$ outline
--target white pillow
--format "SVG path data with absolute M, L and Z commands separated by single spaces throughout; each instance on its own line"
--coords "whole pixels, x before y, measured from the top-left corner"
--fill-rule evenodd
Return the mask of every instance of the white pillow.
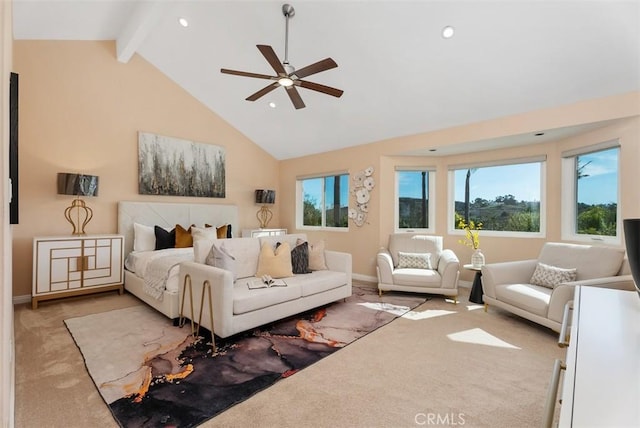
M 214 242 L 211 248 L 210 252 L 205 261 L 205 264 L 223 269 L 232 272 L 234 283 L 237 278 L 236 266 L 236 262 L 235 257 L 231 255 L 225 247 L 223 243 L 218 242 Z
M 194 242 L 200 239 L 217 240 L 217 231 L 215 227 L 201 228 L 193 226 L 191 228 L 191 232 Z
M 577 268 L 568 269 L 551 266 L 542 263 L 538 263 L 534 272 L 530 280 L 530 284 L 543 286 L 548 288 L 552 288 L 561 283 L 575 281 L 577 274 Z
M 151 251 L 155 250 L 155 234 L 153 226 L 148 226 L 134 223 L 134 251 Z
M 430 269 L 429 270 L 433 269 L 431 262 L 431 253 L 414 253 L 398 252 L 398 268 Z

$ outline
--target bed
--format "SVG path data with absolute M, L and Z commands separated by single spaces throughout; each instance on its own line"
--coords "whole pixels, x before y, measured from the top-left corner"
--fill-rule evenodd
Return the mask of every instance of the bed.
M 170 230 L 178 224 L 187 229 L 191 224 L 202 228 L 206 223 L 212 226 L 231 225 L 231 230 L 234 235 L 238 235 L 238 227 L 237 223 L 238 213 L 237 207 L 233 205 L 213 204 L 193 204 L 120 201 L 118 205 L 118 233 L 125 237 L 124 244 L 125 266 L 124 275 L 125 289 L 166 316 L 172 319 L 178 318 L 180 309 L 178 288 L 179 274 L 178 262 L 183 261 L 193 260 L 193 249 L 162 250 L 149 252 L 134 251 L 135 229 L 140 233 L 140 229 L 152 228 L 156 225 Z M 158 291 L 158 299 L 145 291 L 145 282 L 140 273 L 141 267 L 155 258 L 165 257 L 175 257 L 170 261 L 175 263 L 175 267 L 170 270 L 165 289 Z M 139 272 L 135 274 L 136 266 Z

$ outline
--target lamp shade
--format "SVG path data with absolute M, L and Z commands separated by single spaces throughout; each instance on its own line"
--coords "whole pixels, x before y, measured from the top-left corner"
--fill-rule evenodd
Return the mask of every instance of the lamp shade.
M 265 190 L 259 189 L 255 191 L 255 203 L 258 204 L 274 204 L 275 202 L 275 190 Z
M 99 179 L 98 176 L 68 173 L 58 173 L 57 178 L 57 193 L 64 195 L 87 196 L 98 196 L 98 183 Z

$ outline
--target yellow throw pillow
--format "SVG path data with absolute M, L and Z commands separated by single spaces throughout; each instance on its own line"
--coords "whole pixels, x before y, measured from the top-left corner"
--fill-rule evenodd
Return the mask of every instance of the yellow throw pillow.
M 293 276 L 290 245 L 285 242 L 279 246 L 274 250 L 270 244 L 266 243 L 263 244 L 259 255 L 258 266 L 256 277 L 260 277 L 264 275 L 269 275 L 273 278 L 284 278 Z
M 219 239 L 223 239 L 227 238 L 227 230 L 228 226 L 226 225 L 222 225 L 224 226 L 216 227 L 217 234 L 217 238 Z
M 175 248 L 184 248 L 193 247 L 193 238 L 191 232 L 193 225 L 189 227 L 186 231 L 181 225 L 177 224 L 175 229 L 176 231 L 176 237 Z

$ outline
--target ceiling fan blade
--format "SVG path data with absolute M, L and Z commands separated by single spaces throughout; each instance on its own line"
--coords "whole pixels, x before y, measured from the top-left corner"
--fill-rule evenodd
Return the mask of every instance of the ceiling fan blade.
M 257 45 L 257 47 L 269 63 L 279 76 L 285 76 L 288 74 L 284 68 L 283 64 L 281 63 L 272 47 L 268 45 Z
M 226 69 L 222 68 L 224 69 L 221 69 L 221 73 L 247 77 L 266 79 L 275 80 L 278 78 L 275 76 L 271 76 L 267 75 L 248 72 L 234 70 Z
M 295 71 L 292 75 L 294 75 L 301 79 L 310 75 L 314 74 L 334 68 L 338 66 L 332 58 L 327 58 L 307 66 Z
M 307 81 L 299 80 L 295 80 L 294 84 L 302 87 L 308 89 L 327 94 L 336 97 L 340 97 L 344 91 L 331 87 L 316 83 Z
M 287 93 L 293 104 L 296 109 L 300 109 L 305 107 L 305 105 L 299 93 L 295 87 L 296 86 L 290 86 L 285 88 Z
M 280 86 L 277 82 L 274 82 L 246 98 L 247 101 L 255 101 L 268 93 L 272 91 Z

